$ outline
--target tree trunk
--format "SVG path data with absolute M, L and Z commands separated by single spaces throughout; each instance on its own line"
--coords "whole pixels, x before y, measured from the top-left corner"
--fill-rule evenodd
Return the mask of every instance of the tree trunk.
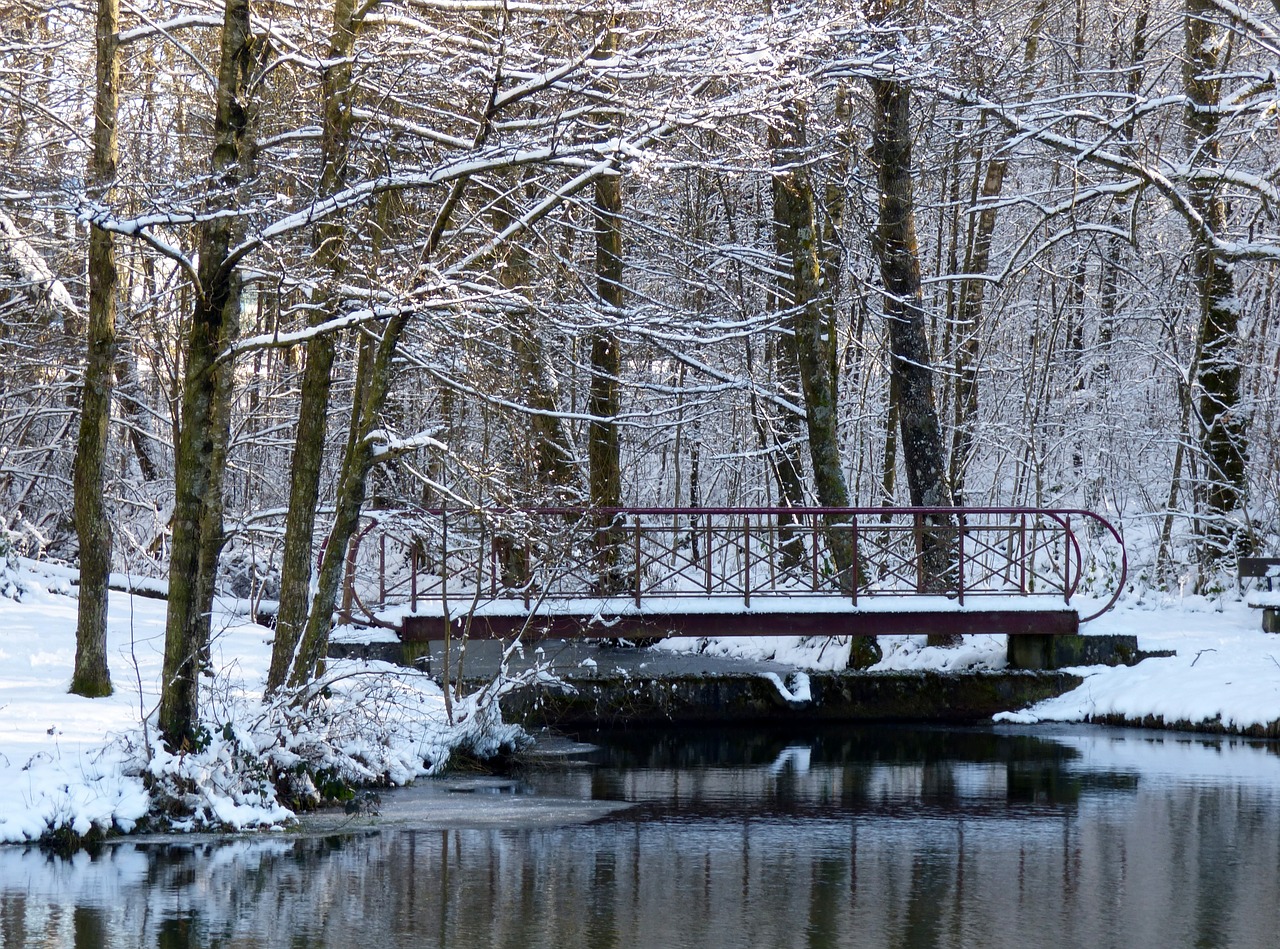
M 913 209 L 910 126 L 909 122 L 910 88 L 897 81 L 875 80 L 873 86 L 876 108 L 873 153 L 877 165 L 880 195 L 880 215 L 876 243 L 885 290 L 885 313 L 889 323 L 891 369 L 898 387 L 902 447 L 912 505 L 943 506 L 952 504 L 943 461 L 944 453 L 933 393 L 931 358 L 925 327 Z
M 545 348 L 536 316 L 521 304 L 511 317 L 510 340 L 521 403 L 532 410 L 528 417 L 531 457 L 527 459 L 524 488 L 536 494 L 540 503 L 565 503 L 577 497 L 579 478 L 571 439 L 558 410 L 556 385 L 548 373 Z M 502 287 L 514 294 L 523 294 L 531 276 L 529 253 L 516 239 L 504 249 L 498 275 Z M 502 199 L 495 201 L 493 231 L 500 234 L 513 222 L 508 202 Z
M 210 424 L 212 435 L 208 486 L 201 500 L 200 527 L 200 544 L 197 573 L 198 586 L 197 595 L 198 613 L 192 647 L 198 656 L 201 667 L 208 669 L 213 605 L 219 558 L 226 542 L 224 527 L 225 500 L 224 495 L 225 478 L 230 448 L 231 413 L 234 384 L 234 362 L 228 361 L 214 366 L 214 394 Z M 241 281 L 234 270 L 219 333 L 217 350 L 222 351 L 229 347 L 239 335 Z
M 808 159 L 803 106 L 794 100 L 785 105 L 781 119 L 769 131 L 774 163 L 773 179 L 775 232 L 780 255 L 785 258 L 782 297 L 789 310 L 783 345 L 791 347 L 788 358 L 794 358 L 804 398 L 809 449 L 815 492 L 821 505 L 829 507 L 849 507 L 850 503 L 839 447 L 837 402 L 832 355 L 834 345 L 822 275 L 813 183 L 806 164 Z M 850 520 L 844 515 L 829 515 L 824 519 L 828 544 L 840 588 L 851 592 L 858 581 L 855 550 L 850 533 L 841 527 Z M 849 665 L 862 668 L 880 660 L 880 650 L 873 637 L 854 637 Z
M 1227 210 L 1219 182 L 1196 176 L 1191 182 L 1189 200 L 1204 223 L 1192 229 L 1192 262 L 1200 306 L 1199 351 L 1201 443 L 1206 463 L 1204 559 L 1211 565 L 1232 553 L 1248 553 L 1249 539 L 1238 534 L 1237 516 L 1246 490 L 1247 450 L 1244 419 L 1240 409 L 1239 302 L 1236 295 L 1233 267 L 1215 252 L 1212 238 L 1225 233 Z M 1188 153 L 1198 154 L 1200 164 L 1211 169 L 1220 166 L 1222 158 L 1218 133 L 1222 67 L 1228 45 L 1213 21 L 1215 7 L 1210 0 L 1187 0 L 1185 16 L 1185 54 L 1183 74 L 1187 103 L 1185 111 Z
M 877 167 L 880 198 L 880 216 L 875 240 L 885 291 L 885 314 L 889 324 L 890 363 L 898 404 L 901 444 L 912 506 L 950 506 L 952 501 L 946 476 L 943 444 L 934 401 L 930 350 L 926 335 L 914 217 L 911 155 L 910 88 L 892 79 L 872 81 L 875 113 L 872 156 Z M 928 592 L 945 592 L 954 587 L 954 531 L 950 517 L 935 516 L 927 519 L 927 528 L 921 533 L 921 586 Z
M 160 732 L 172 750 L 191 746 L 198 734 L 198 661 L 205 644 L 208 619 L 205 601 L 213 581 L 206 574 L 217 566 L 207 561 L 213 540 L 205 537 L 211 515 L 206 500 L 211 491 L 220 488 L 220 477 L 212 470 L 219 451 L 219 373 L 216 361 L 228 311 L 238 305 L 239 283 L 227 254 L 237 228 L 233 217 L 217 216 L 200 223 L 198 284 L 187 343 L 180 432 L 175 451 L 175 494 L 164 665 L 159 722 Z M 234 194 L 239 184 L 241 153 L 247 131 L 247 104 L 242 100 L 251 64 L 250 0 L 226 0 L 214 124 L 213 179 L 226 193 Z
M 323 333 L 308 339 L 300 395 L 300 405 L 290 472 L 290 489 L 281 566 L 281 584 L 275 636 L 266 687 L 269 694 L 285 684 L 298 642 L 306 623 L 311 594 L 312 556 L 335 348 L 333 334 Z M 335 0 L 327 69 L 322 78 L 323 115 L 322 142 L 323 166 L 319 198 L 331 195 L 344 184 L 349 157 L 351 130 L 351 58 L 359 24 L 354 21 L 354 0 Z M 346 224 L 325 222 L 317 227 L 314 239 L 317 263 L 326 270 L 320 296 L 311 312 L 313 326 L 337 314 L 340 288 L 346 268 Z
M 616 418 L 620 410 L 619 380 L 621 368 L 620 346 L 616 334 L 607 325 L 598 327 L 590 335 L 591 375 L 588 396 L 588 411 L 592 418 L 588 430 L 589 494 L 592 508 L 616 508 L 621 502 L 621 469 L 619 436 Z M 623 305 L 622 196 L 620 175 L 608 175 L 595 182 L 595 251 L 596 291 L 602 314 L 602 322 L 609 323 L 617 319 Z M 598 583 L 602 594 L 616 592 L 625 580 L 618 575 L 618 531 L 611 515 L 601 515 L 596 524 Z
M 137 359 L 130 342 L 128 328 L 126 323 L 124 345 L 118 345 L 114 367 L 115 387 L 121 411 L 128 425 L 128 436 L 144 481 L 148 483 L 154 482 L 160 478 L 160 465 L 156 459 L 148 414 L 146 397 L 138 374 Z
M 775 165 L 774 176 L 775 223 L 779 247 L 790 264 L 784 288 L 790 314 L 786 324 L 805 403 L 809 448 L 816 493 L 821 504 L 838 508 L 850 505 L 839 449 L 836 386 L 831 371 L 831 350 L 835 343 L 830 337 L 817 229 L 815 199 L 811 176 L 805 164 L 807 153 L 802 106 L 794 101 L 786 106 L 782 121 L 770 133 Z
M 375 346 L 364 340 L 354 390 L 356 394 L 337 494 L 335 518 L 320 564 L 317 586 L 289 684 L 300 688 L 315 678 L 326 652 L 333 612 L 342 578 L 348 545 L 357 528 L 366 493 L 368 475 L 376 459 L 370 436 L 378 425 L 393 376 L 393 360 L 409 316 L 406 312 L 392 317 Z
M 1001 193 L 1008 160 L 998 156 L 988 161 L 980 194 L 984 204 L 972 228 L 964 266 L 964 275 L 957 304 L 955 332 L 958 339 L 956 362 L 955 426 L 953 432 L 950 466 L 950 477 L 955 503 L 961 504 L 965 474 L 972 456 L 979 409 L 978 363 L 986 281 L 982 279 L 989 267 L 990 253 L 998 212 L 991 202 Z
M 88 347 L 85 369 L 79 433 L 73 471 L 74 517 L 80 550 L 80 580 L 77 625 L 77 650 L 70 692 L 94 698 L 111 694 L 112 688 L 106 654 L 109 573 L 111 565 L 112 535 L 104 497 L 104 472 L 108 441 L 116 341 L 116 290 L 118 278 L 113 235 L 95 225 L 90 231 L 88 276 L 89 280 Z M 109 201 L 116 172 L 119 65 L 117 51 L 119 0 L 99 0 L 96 27 L 97 64 L 94 130 L 88 177 L 91 187 L 100 190 L 99 200 Z

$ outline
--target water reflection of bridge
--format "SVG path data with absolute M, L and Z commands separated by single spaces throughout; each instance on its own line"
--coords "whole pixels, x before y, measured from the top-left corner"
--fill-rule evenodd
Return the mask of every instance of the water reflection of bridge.
M 683 745 L 687 730 L 660 746 L 632 733 L 626 759 L 565 767 L 562 787 L 605 797 L 629 785 L 660 797 L 665 786 L 690 806 L 640 806 L 603 820 L 568 817 L 547 769 L 536 769 L 537 794 L 458 794 L 431 784 L 384 794 L 384 815 L 344 827 L 342 832 L 114 841 L 93 854 L 64 859 L 40 848 L 0 847 L 0 945 L 137 946 L 251 945 L 573 949 L 607 946 L 697 946 L 701 949 L 855 945 L 866 949 L 1222 946 L 1271 949 L 1280 926 L 1280 760 L 1266 744 L 1090 728 L 1044 740 L 1017 730 L 916 730 L 879 727 L 812 736 L 737 734 L 757 743 L 743 760 L 725 732 Z M 440 812 L 441 799 L 470 802 L 472 817 Z M 418 801 L 417 819 L 395 818 L 398 800 Z M 695 787 L 716 791 L 719 805 L 691 799 Z M 703 752 L 717 776 L 699 786 Z M 743 794 L 728 797 L 736 767 Z
M 516 636 L 642 638 L 670 636 L 1005 633 L 1019 636 L 1071 634 L 1112 605 L 1124 582 L 1125 552 L 1119 533 L 1107 521 L 1090 511 L 1028 508 L 720 508 L 569 508 L 375 511 L 349 551 L 343 610 L 350 618 L 395 629 L 404 639 L 422 641 L 457 636 L 505 638 Z M 1087 573 L 1109 577 L 1108 593 L 1083 618 L 1073 602 Z

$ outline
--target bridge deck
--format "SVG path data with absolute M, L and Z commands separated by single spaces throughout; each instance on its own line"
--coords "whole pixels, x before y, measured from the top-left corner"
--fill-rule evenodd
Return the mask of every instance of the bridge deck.
M 956 601 L 942 596 L 865 599 L 855 607 L 846 597 L 755 597 L 748 607 L 739 597 L 713 596 L 694 600 L 686 598 L 648 599 L 639 608 L 627 597 L 544 601 L 529 609 L 519 600 L 498 600 L 475 605 L 460 603 L 447 611 L 439 600 L 421 604 L 416 612 L 393 612 L 381 617 L 399 630 L 404 641 L 428 641 L 464 635 L 486 639 L 507 639 L 517 636 L 558 638 L 639 638 L 743 636 L 865 636 L 954 633 L 961 634 L 1073 635 L 1080 631 L 1079 612 L 1044 598 L 992 597 L 962 606 Z

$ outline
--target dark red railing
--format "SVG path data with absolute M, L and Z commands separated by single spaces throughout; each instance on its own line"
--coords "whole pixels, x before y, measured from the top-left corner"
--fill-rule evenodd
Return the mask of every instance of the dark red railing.
M 565 602 L 625 597 L 640 610 L 666 599 L 715 598 L 728 613 L 737 599 L 749 608 L 754 597 L 845 598 L 943 596 L 960 601 L 983 596 L 1047 596 L 1070 604 L 1089 565 L 1105 565 L 1112 591 L 1104 605 L 1080 621 L 1093 619 L 1113 606 L 1126 580 L 1127 560 L 1121 535 L 1105 518 L 1084 509 L 986 508 L 819 508 L 651 508 L 411 509 L 372 512 L 349 550 L 343 610 L 376 623 L 389 610 L 457 610 L 497 601 L 520 601 L 529 611 L 563 608 Z

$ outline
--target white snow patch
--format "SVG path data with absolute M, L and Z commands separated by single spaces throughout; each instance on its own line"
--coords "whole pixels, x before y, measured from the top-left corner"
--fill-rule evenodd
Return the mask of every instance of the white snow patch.
M 1105 716 L 1121 716 L 1134 721 L 1151 716 L 1169 724 L 1181 722 L 1196 724 L 1220 722 L 1224 727 L 1244 729 L 1280 722 L 1280 637 L 1261 632 L 1259 615 L 1237 598 L 1178 597 L 1147 594 L 1090 624 L 1091 632 L 1136 633 L 1141 650 L 1176 650 L 1174 657 L 1149 658 L 1132 667 L 1088 667 L 1072 670 L 1087 677 L 1079 688 L 1056 698 L 1045 700 L 1024 711 L 996 717 L 1000 721 L 1085 721 Z
M 483 756 L 518 740 L 521 732 L 498 719 L 496 698 L 525 680 L 504 678 L 482 693 L 456 701 L 451 724 L 438 685 L 420 672 L 383 663 L 331 660 L 324 684 L 328 693 L 301 713 L 283 702 L 264 706 L 260 697 L 270 656 L 270 632 L 222 604 L 215 615 L 211 659 L 218 675 L 201 681 L 202 721 L 209 739 L 199 752 L 171 755 L 159 745 L 154 727 L 164 649 L 165 601 L 112 592 L 110 599 L 107 652 L 115 693 L 92 701 L 67 693 L 75 654 L 76 598 L 48 591 L 63 581 L 26 562 L 21 572 L 26 589 L 22 601 L 0 600 L 0 843 L 30 841 L 52 831 L 132 831 L 164 794 L 190 816 L 182 827 L 278 828 L 294 815 L 277 799 L 272 776 L 305 763 L 348 781 L 402 784 L 444 767 L 454 750 L 464 746 Z M 302 797 L 315 791 L 301 772 L 290 790 Z M 144 774 L 155 784 L 152 792 L 144 785 Z
M 779 675 L 773 672 L 763 672 L 762 677 L 773 683 L 784 700 L 790 704 L 806 704 L 812 701 L 810 676 L 803 672 L 798 672 L 791 674 L 785 684 Z

